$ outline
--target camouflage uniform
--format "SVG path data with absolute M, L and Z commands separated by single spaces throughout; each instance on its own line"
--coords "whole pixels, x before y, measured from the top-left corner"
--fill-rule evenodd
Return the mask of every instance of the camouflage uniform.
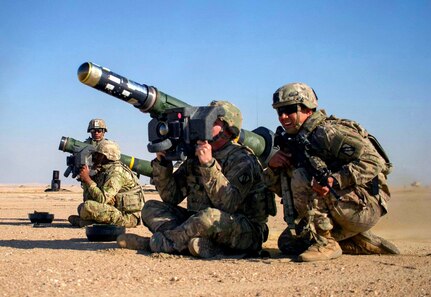
M 320 157 L 327 165 L 335 181 L 333 187 L 341 199 L 337 200 L 332 194 L 318 199 L 318 210 L 322 213 L 326 213 L 333 221 L 334 227 L 331 232 L 336 241 L 340 241 L 368 230 L 375 225 L 382 215 L 387 212 L 387 203 L 391 197 L 387 184 L 386 175 L 389 169 L 386 161 L 378 152 L 367 136 L 368 134 L 361 126 L 351 121 L 341 120 L 334 117 L 327 117 L 323 110 L 319 110 L 311 115 L 302 126 L 298 134 L 305 134 L 312 146 L 313 155 Z M 311 182 L 312 178 L 305 168 L 292 168 L 288 173 L 291 179 L 291 187 L 295 208 L 298 214 L 298 219 L 305 218 L 312 207 L 313 200 L 317 198 L 317 194 L 312 189 Z M 266 168 L 265 173 L 266 182 L 274 192 L 281 196 L 280 172 Z
M 283 86 L 274 93 L 272 107 L 276 109 L 282 126 L 278 128 L 276 140 L 281 140 L 279 145 L 282 152 L 275 154 L 269 162 L 270 166 L 265 171 L 266 184 L 279 195 L 284 194 L 283 201 L 289 206 L 292 198 L 297 217 L 293 224 L 291 219 L 296 215 L 290 207 L 284 207 L 288 228 L 279 236 L 278 245 L 283 254 L 299 254 L 300 261 L 314 261 L 335 259 L 343 253 L 360 254 L 396 254 L 400 251 L 391 243 L 373 234 L 369 231 L 386 212 L 390 195 L 385 176 L 390 173 L 391 165 L 383 149 L 375 138 L 354 121 L 327 117 L 323 109 L 316 112 L 318 99 L 313 89 L 303 83 L 291 83 Z M 328 182 L 332 183 L 331 191 L 327 194 L 328 186 Z
M 83 190 L 84 202 L 78 208 L 79 218 L 86 221 L 93 221 L 98 223 L 111 224 L 128 227 L 136 227 L 140 221 L 140 212 L 142 208 L 144 199 L 143 192 L 138 179 L 132 171 L 119 161 L 120 157 L 120 153 L 118 145 L 111 141 L 103 140 L 96 146 L 96 152 L 105 156 L 108 162 L 98 167 L 97 172 L 88 182 L 83 184 Z
M 266 223 L 268 215 L 268 208 L 273 207 L 273 194 L 266 190 L 263 183 L 262 169 L 257 159 L 250 150 L 235 143 L 230 142 L 224 147 L 212 154 L 216 161 L 208 167 L 200 165 L 198 159 L 188 159 L 173 173 L 172 162 L 153 160 L 153 179 L 163 201 L 147 201 L 142 211 L 142 219 L 144 223 L 153 233 L 161 232 L 172 244 L 163 248 L 162 252 L 181 252 L 185 251 L 190 240 L 197 237 L 208 238 L 226 251 L 255 253 L 260 251 L 263 242 L 267 240 L 268 230 Z M 178 206 L 187 196 L 187 209 Z
M 140 223 L 140 211 L 143 203 L 135 202 L 136 206 L 128 209 L 124 209 L 124 199 L 120 199 L 121 195 L 129 191 L 136 197 L 137 201 L 143 197 L 138 181 L 131 171 L 119 161 L 103 165 L 101 169 L 93 178 L 94 182 L 89 185 L 83 184 L 84 194 L 84 202 L 78 207 L 80 217 L 85 220 L 90 220 L 98 223 L 111 224 L 128 227 L 128 228 L 135 227 Z

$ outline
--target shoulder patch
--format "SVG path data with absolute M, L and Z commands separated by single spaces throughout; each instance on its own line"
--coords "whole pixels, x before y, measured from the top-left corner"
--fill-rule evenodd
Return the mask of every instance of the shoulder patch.
M 344 143 L 340 149 L 340 153 L 342 153 L 350 157 L 354 155 L 356 151 L 355 147 L 352 146 L 346 143 Z
M 238 177 L 238 181 L 242 184 L 244 185 L 245 184 L 249 183 L 251 179 L 250 173 L 249 172 L 245 172 L 240 176 Z

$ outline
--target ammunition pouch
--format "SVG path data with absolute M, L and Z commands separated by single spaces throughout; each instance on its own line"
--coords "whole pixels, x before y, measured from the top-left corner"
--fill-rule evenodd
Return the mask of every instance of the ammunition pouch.
M 259 224 L 259 225 L 266 222 L 269 215 L 275 216 L 276 212 L 275 195 L 264 187 L 261 187 L 250 193 L 249 194 L 246 199 L 246 203 L 243 204 L 240 212 L 253 222 Z
M 116 206 L 121 212 L 128 213 L 132 213 L 136 212 L 141 211 L 144 204 L 144 194 L 141 186 L 138 186 L 126 192 L 121 192 L 117 193 L 116 197 L 117 201 L 117 206 Z

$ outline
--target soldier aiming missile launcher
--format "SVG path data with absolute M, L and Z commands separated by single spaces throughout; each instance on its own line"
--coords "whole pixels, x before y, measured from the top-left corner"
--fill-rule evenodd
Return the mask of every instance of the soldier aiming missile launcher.
M 148 150 L 153 153 L 164 151 L 166 160 L 179 160 L 183 161 L 188 157 L 194 156 L 195 152 L 195 147 L 198 140 L 210 140 L 213 138 L 212 129 L 214 123 L 218 117 L 224 115 L 224 109 L 220 107 L 210 106 L 205 106 L 201 107 L 187 107 L 168 109 L 163 115 L 151 120 L 148 126 L 149 139 Z
M 149 125 L 149 137 L 150 143 L 148 146 L 149 150 L 154 152 L 164 150 L 170 151 L 170 160 L 179 160 L 185 158 L 189 153 L 191 145 L 194 139 L 189 138 L 193 134 L 196 139 L 200 137 L 203 141 L 208 134 L 208 130 L 213 126 L 208 124 L 208 120 L 218 111 L 211 111 L 208 109 L 202 113 L 203 109 L 195 109 L 186 103 L 176 98 L 164 93 L 152 86 L 137 83 L 113 72 L 108 69 L 87 61 L 81 65 L 78 70 L 78 79 L 83 83 L 96 89 L 113 96 L 132 105 L 136 108 L 145 113 L 149 113 L 153 119 Z M 264 127 L 259 127 L 251 132 L 246 130 L 242 129 L 239 136 L 238 142 L 251 148 L 265 166 L 274 151 L 274 136 L 273 132 Z M 204 129 L 193 128 L 200 125 L 189 125 L 191 120 L 199 120 L 205 124 Z M 181 115 L 181 119 L 175 118 L 175 115 Z
M 67 157 L 67 163 L 68 167 L 65 172 L 63 176 L 68 177 L 71 172 L 74 179 L 79 173 L 81 166 L 88 165 L 88 161 L 91 154 L 95 149 L 92 145 L 87 143 L 81 142 L 70 137 L 62 137 L 59 146 L 59 150 L 73 154 Z M 151 177 L 152 171 L 151 163 L 148 161 L 135 158 L 132 156 L 121 154 L 120 161 L 127 166 L 133 171 L 139 174 L 146 176 Z

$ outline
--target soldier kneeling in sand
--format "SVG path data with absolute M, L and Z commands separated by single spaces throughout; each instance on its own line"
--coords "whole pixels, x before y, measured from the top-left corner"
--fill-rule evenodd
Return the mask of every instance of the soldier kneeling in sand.
M 272 107 L 276 109 L 281 126 L 278 130 L 277 137 L 281 137 L 280 150 L 270 159 L 268 167 L 265 171 L 266 182 L 270 189 L 281 196 L 292 197 L 294 208 L 290 213 L 296 212 L 295 222 L 304 222 L 304 227 L 297 235 L 295 228 L 289 227 L 281 234 L 278 243 L 280 249 L 284 254 L 297 255 L 300 261 L 314 261 L 334 259 L 344 254 L 399 254 L 398 248 L 388 241 L 374 234 L 370 230 L 387 211 L 387 204 L 390 199 L 390 194 L 387 183 L 387 176 L 390 172 L 391 164 L 384 151 L 375 138 L 357 123 L 353 121 L 339 119 L 333 116 L 328 117 L 324 110 L 317 110 L 318 102 L 314 90 L 304 83 L 291 83 L 283 86 L 274 93 Z
M 140 214 L 144 201 L 143 191 L 140 185 L 137 177 L 129 168 L 119 161 L 121 153 L 119 147 L 115 142 L 107 140 L 103 140 L 98 143 L 95 151 L 92 155 L 93 164 L 92 168 L 97 173 L 91 177 L 89 167 L 85 165 L 81 168 L 80 175 L 84 190 L 83 194 L 84 198 L 84 202 L 78 206 L 78 211 L 79 215 L 73 215 L 69 217 L 69 222 L 74 226 L 82 227 L 94 223 L 111 224 L 119 226 L 124 226 L 128 228 L 137 226 L 140 222 Z

